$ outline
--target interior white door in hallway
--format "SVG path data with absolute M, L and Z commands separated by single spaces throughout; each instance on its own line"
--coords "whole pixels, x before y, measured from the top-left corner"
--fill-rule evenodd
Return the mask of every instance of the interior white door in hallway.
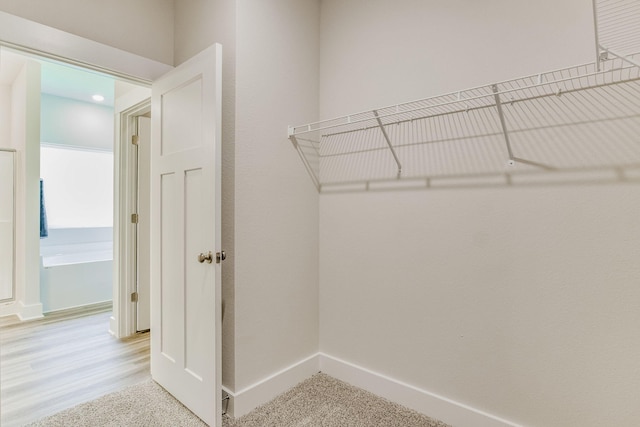
M 221 45 L 213 45 L 154 82 L 152 88 L 151 212 L 151 374 L 155 380 L 210 426 L 221 426 L 221 283 L 220 266 L 216 259 L 216 252 L 220 251 Z

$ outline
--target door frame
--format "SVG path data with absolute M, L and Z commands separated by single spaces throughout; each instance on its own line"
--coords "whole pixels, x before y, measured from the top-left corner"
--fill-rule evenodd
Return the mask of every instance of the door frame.
M 110 321 L 110 332 L 118 338 L 123 338 L 137 333 L 136 316 L 136 303 L 131 297 L 136 290 L 137 283 L 136 228 L 131 222 L 131 214 L 136 212 L 136 200 L 135 175 L 137 171 L 137 165 L 130 148 L 132 136 L 136 134 L 136 117 L 150 113 L 151 107 L 150 89 L 139 88 L 126 95 L 115 107 L 115 124 L 116 134 L 114 146 L 114 210 L 114 238 L 113 243 L 116 250 L 113 262 L 114 279 L 113 284 L 113 312 Z M 146 242 L 147 248 L 150 242 Z

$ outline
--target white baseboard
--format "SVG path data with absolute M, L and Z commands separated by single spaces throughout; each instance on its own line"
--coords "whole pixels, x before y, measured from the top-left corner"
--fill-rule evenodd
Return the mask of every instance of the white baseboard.
M 16 301 L 11 301 L 13 302 L 4 303 L 0 304 L 0 317 L 2 317 L 14 315 L 18 315 L 19 311 L 19 307 Z
M 393 379 L 337 358 L 319 352 L 320 371 L 328 375 L 375 394 L 457 427 L 520 427 L 520 425 L 473 408 L 466 405 Z
M 115 317 L 112 315 L 109 320 L 109 333 L 113 336 L 117 338 L 120 338 L 117 333 L 118 329 L 118 327 L 117 329 L 118 324 Z
M 259 406 L 271 400 L 280 394 L 288 390 L 300 382 L 303 381 L 319 371 L 319 354 L 314 354 L 256 383 L 236 392 L 232 392 L 224 387 L 224 391 L 231 396 L 227 413 L 232 417 L 236 418 L 244 415 Z
M 44 317 L 43 314 L 43 307 L 42 303 L 40 303 L 25 305 L 22 301 L 18 301 L 18 312 L 17 314 L 21 321 L 30 320 L 36 319 Z
M 330 376 L 417 411 L 456 427 L 521 427 L 521 425 L 487 413 L 464 404 L 405 383 L 329 355 L 320 352 L 296 363 L 256 383 L 237 392 L 233 392 L 223 386 L 223 390 L 231 396 L 226 411 L 231 417 L 237 418 L 267 402 L 320 371 Z

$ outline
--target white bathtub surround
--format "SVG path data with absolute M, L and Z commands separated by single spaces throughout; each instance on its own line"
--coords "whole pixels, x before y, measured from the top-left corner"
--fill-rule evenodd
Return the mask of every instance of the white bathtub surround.
M 48 238 L 41 240 L 40 294 L 44 312 L 49 312 L 108 301 L 112 301 L 112 268 L 113 262 L 112 227 L 107 227 L 88 228 L 50 229 Z

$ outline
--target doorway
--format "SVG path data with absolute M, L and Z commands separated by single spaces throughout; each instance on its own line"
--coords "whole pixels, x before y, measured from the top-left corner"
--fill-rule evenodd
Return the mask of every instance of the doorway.
M 129 324 L 130 318 L 118 319 L 116 312 L 110 322 L 110 330 L 117 337 L 127 336 L 139 330 L 148 330 L 148 292 L 137 290 L 137 272 L 148 271 L 147 244 L 148 232 L 138 236 L 126 247 L 116 244 L 128 239 L 125 221 L 117 222 L 120 207 L 127 206 L 129 220 L 136 213 L 135 200 L 118 200 L 148 194 L 148 179 L 150 132 L 148 123 L 140 126 L 143 130 L 142 138 L 146 140 L 140 153 L 128 158 L 129 151 L 117 145 L 125 143 L 118 119 L 123 114 L 132 120 L 133 115 L 150 115 L 150 87 L 141 84 L 74 65 L 0 46 L 0 112 L 3 131 L 0 137 L 0 146 L 19 151 L 17 165 L 18 199 L 33 199 L 35 192 L 40 192 L 41 205 L 27 207 L 23 201 L 23 212 L 15 212 L 24 229 L 31 229 L 29 222 L 45 222 L 44 234 L 39 236 L 17 237 L 16 281 L 23 284 L 11 294 L 12 302 L 0 306 L 0 315 L 16 314 L 24 319 L 41 317 L 42 313 L 111 301 L 118 307 L 118 295 L 128 292 L 129 304 L 134 303 L 133 311 L 141 313 L 140 326 L 136 325 L 136 314 L 132 317 L 134 325 L 125 330 L 117 327 L 119 323 Z M 40 130 L 20 147 L 12 141 L 12 105 L 21 103 L 13 84 L 17 79 L 31 95 L 35 111 L 24 119 L 25 127 Z M 118 259 L 126 259 L 126 274 L 120 274 Z M 112 197 L 107 206 L 100 207 L 96 198 Z M 98 285 L 90 288 L 80 283 L 88 277 Z M 81 186 L 82 195 L 72 195 L 69 188 Z M 148 229 L 148 214 L 141 218 L 141 228 Z M 146 168 L 140 176 L 136 168 L 139 160 Z M 139 129 L 137 123 L 127 125 L 125 131 Z M 54 183 L 49 177 L 41 183 L 42 173 L 56 177 Z M 136 191 L 138 178 L 147 190 Z M 20 312 L 21 306 L 33 307 L 32 312 Z M 85 168 L 88 176 L 78 177 L 79 169 Z M 137 258 L 147 263 L 146 267 L 137 267 Z M 84 204 L 74 206 L 76 200 L 86 200 Z M 141 255 L 137 256 L 137 246 L 141 246 Z M 91 99 L 96 95 L 102 95 L 99 100 Z M 148 209 L 148 202 L 140 207 Z
M 39 158 L 40 186 L 40 299 L 45 313 L 100 303 L 110 303 L 112 299 L 113 229 L 113 162 L 115 81 L 112 77 L 49 61 L 34 59 L 39 66 L 40 76 L 40 154 Z
M 151 126 L 150 122 L 151 104 L 148 91 L 141 87 L 122 101 L 116 104 L 116 127 L 119 131 L 116 137 L 116 157 L 119 163 L 117 168 L 119 172 L 115 175 L 115 209 L 114 226 L 119 232 L 114 235 L 115 256 L 114 260 L 117 277 L 114 283 L 114 310 L 109 331 L 119 338 L 150 329 L 150 163 Z
M 77 297 L 79 292 L 67 292 L 64 297 L 69 305 L 74 306 L 49 310 L 42 299 L 50 297 L 40 287 L 42 280 L 43 259 L 40 255 L 40 241 L 37 235 L 33 245 L 29 246 L 24 244 L 12 252 L 24 252 L 24 269 L 34 273 L 33 288 L 27 290 L 28 282 L 23 276 L 19 279 L 23 287 L 16 290 L 14 301 L 0 307 L 4 309 L 19 306 L 26 294 L 33 292 L 33 306 L 40 305 L 40 310 L 32 316 L 26 315 L 27 319 L 42 317 L 43 307 L 45 312 L 51 311 L 43 319 L 30 322 L 6 323 L 13 319 L 18 320 L 15 316 L 0 317 L 0 323 L 3 328 L 3 348 L 13 345 L 22 345 L 25 333 L 30 338 L 24 344 L 33 346 L 25 349 L 21 361 L 7 361 L 3 356 L 3 382 L 2 386 L 3 402 L 3 414 L 22 425 L 19 417 L 46 415 L 44 404 L 27 413 L 22 410 L 7 409 L 22 405 L 26 402 L 36 404 L 32 396 L 46 396 L 46 401 L 52 403 L 48 409 L 60 409 L 63 403 L 80 403 L 76 400 L 63 398 L 57 393 L 66 393 L 71 388 L 76 387 L 65 381 L 75 381 L 88 389 L 81 396 L 86 400 L 108 391 L 121 387 L 124 383 L 115 379 L 130 381 L 126 385 L 150 376 L 149 365 L 149 334 L 139 334 L 124 340 L 114 340 L 108 333 L 113 316 L 111 305 L 88 303 L 79 300 L 75 302 L 68 303 L 71 298 Z M 115 176 L 127 186 L 133 185 L 130 174 L 121 174 L 119 169 L 122 162 L 118 157 L 124 150 L 114 150 L 114 106 L 110 113 L 111 123 L 107 125 L 110 132 L 109 151 L 96 147 L 74 147 L 79 144 L 65 144 L 60 141 L 48 141 L 44 146 L 46 151 L 51 151 L 49 158 L 51 165 L 65 163 L 67 171 L 73 169 L 74 175 L 70 179 L 88 184 L 95 193 L 111 193 L 115 185 Z M 9 128 L 11 124 L 10 109 L 5 107 L 20 103 L 13 86 L 15 75 L 22 75 L 21 85 L 26 89 L 32 83 L 36 86 L 34 99 L 42 102 L 41 87 L 41 74 L 33 72 L 28 75 L 19 74 L 26 63 L 30 63 L 29 71 L 41 70 L 44 64 L 51 65 L 54 61 L 0 47 L 0 73 L 16 74 L 0 81 L 0 107 L 1 118 L 0 147 L 4 141 L 11 141 L 5 134 L 11 135 Z M 116 227 L 113 232 L 110 227 L 89 227 L 96 224 L 81 224 L 85 227 L 65 227 L 72 230 L 64 239 L 60 246 L 76 246 L 69 239 L 78 237 L 82 228 L 101 228 L 93 234 L 100 234 L 100 241 L 85 242 L 82 251 L 75 251 L 74 256 L 83 251 L 86 256 L 87 248 L 95 249 L 97 244 L 103 241 L 110 243 L 108 250 L 97 250 L 92 252 L 106 252 L 110 264 L 102 270 L 87 270 L 89 263 L 75 260 L 74 264 L 78 265 L 84 279 L 103 279 L 108 275 L 106 283 L 108 295 L 100 300 L 111 300 L 112 290 L 122 284 L 112 275 L 111 261 L 123 256 L 117 246 L 110 248 L 114 235 L 123 234 L 122 230 Z M 19 197 L 34 196 L 28 184 L 39 181 L 42 159 L 42 132 L 38 132 L 28 148 L 17 147 L 17 152 L 21 162 L 17 162 L 19 179 L 22 186 L 17 190 Z M 125 106 L 141 108 L 138 99 L 149 99 L 150 88 L 120 80 L 115 80 L 118 108 Z M 51 120 L 52 125 L 61 125 L 58 131 L 68 131 L 74 122 L 91 123 L 95 117 L 87 113 L 87 108 L 80 108 L 77 100 L 66 99 L 61 93 L 57 98 L 57 114 L 63 109 L 60 105 L 71 105 L 70 109 L 84 114 Z M 122 378 L 123 368 L 115 364 L 117 358 L 122 356 L 122 348 L 130 348 L 132 357 L 138 368 L 143 367 L 135 375 Z M 12 367 L 27 366 L 31 363 L 39 364 L 38 376 L 44 381 L 14 376 L 7 363 Z M 62 254 L 58 247 L 51 254 L 52 260 L 57 257 L 61 265 L 60 272 L 67 275 L 63 283 L 68 285 L 69 263 L 69 254 Z M 38 106 L 26 127 L 33 129 L 41 129 L 42 116 Z M 96 185 L 95 173 L 104 167 L 108 168 L 101 175 L 108 175 L 109 182 L 103 189 Z M 40 217 L 40 206 L 27 206 L 21 220 L 25 217 Z M 95 212 L 89 212 L 89 219 L 95 219 L 109 209 L 114 213 L 106 216 L 113 217 L 117 216 L 112 208 L 102 206 Z M 113 205 L 121 205 L 119 198 L 130 194 L 113 192 L 112 199 Z M 81 166 L 89 169 L 87 177 L 78 178 L 76 173 Z M 99 364 L 105 370 L 95 378 L 90 375 L 95 372 L 94 366 Z M 141 162 L 145 159 L 148 166 L 149 156 L 143 152 L 135 162 Z M 73 157 L 70 162 L 60 158 L 61 151 Z M 48 387 L 55 382 L 49 380 L 54 376 L 59 382 L 57 387 Z M 58 324 L 56 336 L 47 328 L 52 327 Z M 3 419 L 1 424 L 14 425 L 8 419 Z M 25 314 L 20 312 L 10 313 L 0 311 L 0 316 L 7 314 Z M 65 357 L 64 348 L 74 348 Z M 83 142 L 87 141 L 82 135 L 77 138 Z M 17 60 L 6 61 L 8 55 Z M 69 65 L 62 65 L 55 63 L 59 67 L 69 68 Z M 150 139 L 147 123 L 146 139 Z M 23 381 L 31 381 L 26 389 Z M 60 375 L 68 368 L 69 375 Z M 97 163 L 92 163 L 88 158 L 97 159 Z M 83 209 L 75 207 L 71 210 L 76 212 Z M 53 229 L 49 227 L 48 232 L 51 238 Z M 51 184 L 51 180 L 45 180 L 45 190 L 47 184 Z M 98 259 L 96 263 L 103 263 L 107 260 Z M 112 158 L 105 163 L 104 156 Z M 24 368 L 32 373 L 36 370 L 29 368 Z M 4 69 L 11 64 L 16 68 Z M 148 293 L 145 300 L 149 307 Z M 147 116 L 150 110 L 147 100 Z M 146 239 L 138 235 L 138 241 Z M 143 257 L 132 258 L 134 262 Z M 143 180 L 143 176 L 138 176 L 138 180 Z M 42 363 L 43 358 L 47 360 L 46 364 Z M 79 85 L 76 78 L 76 90 Z M 48 356 L 56 360 L 49 361 Z M 54 367 L 59 361 L 59 368 Z M 63 336 L 64 333 L 75 334 Z M 83 73 L 88 71 L 77 69 Z M 11 395 L 11 399 L 3 397 Z M 140 128 L 146 128 L 141 123 Z M 47 350 L 54 356 L 49 356 Z M 48 224 L 55 226 L 55 222 Z

